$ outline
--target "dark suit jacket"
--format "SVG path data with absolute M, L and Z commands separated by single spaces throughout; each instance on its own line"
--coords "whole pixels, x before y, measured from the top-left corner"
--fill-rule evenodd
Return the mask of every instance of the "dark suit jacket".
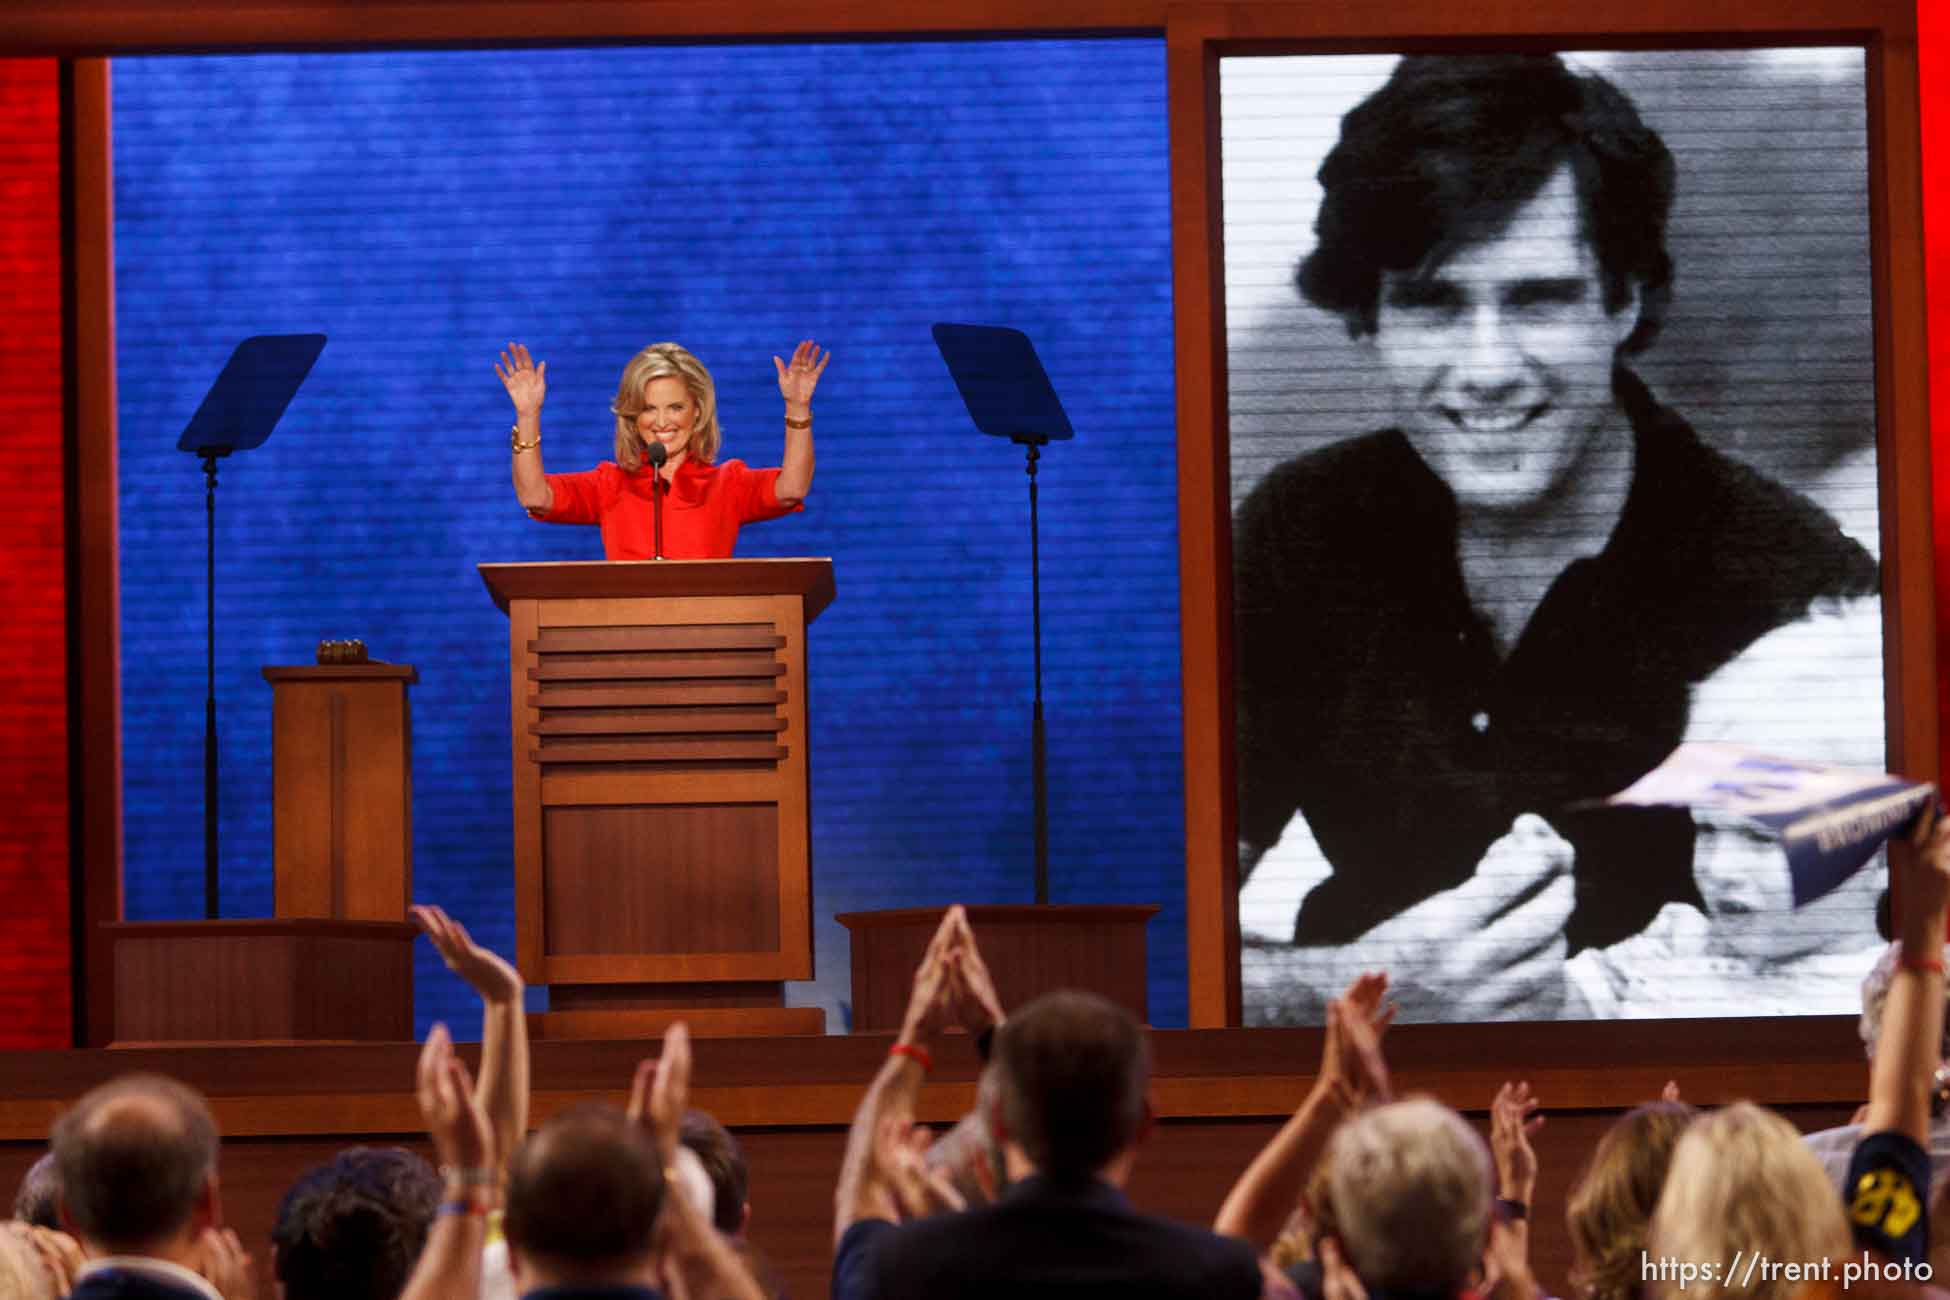
M 1204 1300 L 1250 1300 L 1261 1292 L 1261 1279 L 1255 1255 L 1249 1245 L 1168 1220 L 1137 1214 L 1118 1190 L 1099 1180 L 1064 1184 L 1036 1176 L 1016 1185 L 999 1203 L 965 1213 L 924 1220 L 900 1227 L 875 1219 L 850 1227 L 836 1254 L 832 1300 L 952 1300 L 956 1297 L 1037 1297 L 1114 1296 L 1122 1300 L 1197 1298 Z
M 116 1269 L 108 1269 L 92 1273 L 80 1280 L 70 1294 L 69 1300 L 205 1300 L 200 1293 L 187 1287 L 180 1287 L 146 1274 Z

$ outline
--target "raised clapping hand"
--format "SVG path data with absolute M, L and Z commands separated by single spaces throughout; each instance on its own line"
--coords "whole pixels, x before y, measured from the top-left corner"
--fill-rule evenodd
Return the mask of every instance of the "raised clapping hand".
M 518 416 L 536 416 L 542 408 L 546 388 L 545 379 L 546 363 L 534 364 L 524 344 L 511 342 L 501 353 L 495 369 L 514 405 Z
M 1506 1082 L 1498 1090 L 1491 1106 L 1491 1146 L 1498 1178 L 1499 1196 L 1528 1204 L 1532 1198 L 1537 1172 L 1537 1157 L 1530 1138 L 1544 1125 L 1544 1116 L 1536 1113 L 1539 1103 L 1527 1082 Z
M 39 1260 L 53 1288 L 48 1294 L 64 1297 L 73 1289 L 76 1277 L 85 1262 L 79 1242 L 69 1234 L 16 1220 L 0 1222 L 0 1231 L 12 1232 L 29 1245 Z
M 931 1131 L 898 1115 L 883 1116 L 876 1137 L 873 1158 L 877 1173 L 891 1189 L 903 1219 L 915 1219 L 942 1212 L 960 1212 L 967 1204 L 945 1172 L 929 1165 L 924 1155 L 933 1141 Z
M 647 1128 L 666 1166 L 670 1166 L 680 1142 L 682 1121 L 688 1105 L 688 1093 L 693 1060 L 687 1023 L 678 1020 L 665 1031 L 658 1058 L 641 1061 L 636 1072 L 626 1113 L 631 1120 Z
M 957 1008 L 962 980 L 959 970 L 963 957 L 962 935 L 966 928 L 965 910 L 957 903 L 945 913 L 915 973 L 898 1042 L 925 1048 L 949 1022 Z
M 418 1064 L 416 1090 L 418 1103 L 440 1164 L 456 1170 L 479 1171 L 492 1166 L 493 1141 L 489 1122 L 475 1095 L 468 1067 L 454 1055 L 451 1038 L 445 1024 L 436 1023 L 425 1042 Z
M 953 968 L 957 995 L 956 1003 L 962 1025 L 971 1036 L 979 1037 L 982 1033 L 1000 1026 L 1006 1017 L 989 971 L 979 951 L 964 907 L 957 905 L 951 910 L 957 959 Z
M 205 1230 L 199 1240 L 196 1271 L 226 1300 L 255 1300 L 255 1267 L 234 1229 L 213 1226 Z
M 1899 885 L 1902 908 L 1906 914 L 1911 909 L 1922 915 L 1941 915 L 1950 904 L 1950 818 L 1939 814 L 1933 804 L 1920 811 L 1910 837 L 1910 844 L 1914 851 L 1912 863 Z
M 1393 1021 L 1396 1007 L 1384 1003 L 1388 977 L 1382 973 L 1366 973 L 1353 980 L 1341 996 L 1329 1002 L 1320 1077 L 1343 1107 L 1351 1111 L 1370 1101 L 1387 1101 L 1391 1095 L 1390 1080 L 1379 1042 Z
M 465 980 L 486 1003 L 505 1004 L 520 1000 L 524 987 L 521 977 L 504 958 L 474 942 L 465 927 L 436 906 L 416 905 L 409 909 L 413 920 L 429 938 L 449 968 Z
M 798 412 L 810 406 L 819 378 L 831 356 L 831 352 L 823 352 L 813 340 L 802 340 L 797 346 L 789 363 L 775 355 L 774 359 L 781 395 L 790 411 Z

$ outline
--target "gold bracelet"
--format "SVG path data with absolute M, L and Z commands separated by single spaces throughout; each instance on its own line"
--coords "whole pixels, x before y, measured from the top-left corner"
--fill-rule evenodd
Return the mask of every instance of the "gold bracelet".
M 800 430 L 811 429 L 813 421 L 810 417 L 803 420 L 796 420 L 788 415 L 784 420 L 785 426 L 790 429 Z
M 514 453 L 532 450 L 539 446 L 540 439 L 538 432 L 534 440 L 525 443 L 520 440 L 520 430 L 518 424 L 511 427 L 511 448 Z

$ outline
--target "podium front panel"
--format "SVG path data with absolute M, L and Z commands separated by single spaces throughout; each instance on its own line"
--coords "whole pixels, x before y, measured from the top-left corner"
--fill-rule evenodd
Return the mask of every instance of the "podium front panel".
M 518 948 L 521 970 L 530 981 L 553 984 L 805 979 L 812 974 L 803 599 L 797 595 L 517 599 L 509 602 L 513 691 Z

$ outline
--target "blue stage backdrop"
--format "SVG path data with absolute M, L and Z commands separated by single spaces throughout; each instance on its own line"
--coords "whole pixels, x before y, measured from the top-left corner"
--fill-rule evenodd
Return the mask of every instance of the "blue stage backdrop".
M 448 907 L 504 952 L 513 940 L 506 625 L 474 572 L 477 562 L 599 558 L 597 531 L 529 522 L 508 483 L 510 406 L 490 366 L 499 345 L 518 338 L 549 364 L 543 436 L 552 469 L 584 468 L 610 455 L 610 402 L 623 361 L 652 340 L 682 340 L 714 368 L 729 456 L 775 465 L 783 442 L 771 356 L 810 336 L 834 351 L 816 401 L 819 471 L 805 514 L 745 530 L 741 555 L 831 555 L 839 596 L 811 633 L 816 979 L 790 992 L 845 1029 L 849 976 L 842 910 L 1031 899 L 1027 493 L 1020 449 L 974 433 L 928 333 L 938 319 L 1015 325 L 1034 337 L 1080 434 L 1044 459 L 1042 513 L 1054 900 L 1162 903 L 1150 933 L 1152 1019 L 1180 1026 L 1186 1014 L 1169 222 L 1162 43 L 1103 40 L 433 52 L 118 59 L 114 79 L 127 901 L 133 919 L 201 914 L 202 479 L 174 442 L 236 341 L 256 332 L 324 331 L 331 343 L 270 443 L 223 464 L 219 497 L 218 647 L 225 915 L 267 916 L 272 908 L 269 665 L 309 663 L 320 638 L 363 637 L 375 657 L 419 666 L 413 707 L 415 892 Z M 420 946 L 417 1019 L 475 1024 L 470 995 Z

